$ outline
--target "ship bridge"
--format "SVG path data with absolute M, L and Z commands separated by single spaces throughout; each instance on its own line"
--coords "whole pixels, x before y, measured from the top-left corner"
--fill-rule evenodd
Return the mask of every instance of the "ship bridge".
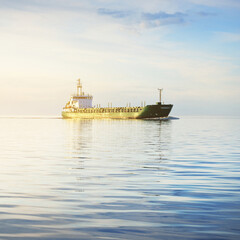
M 82 89 L 82 85 L 80 79 L 78 79 L 77 82 L 77 93 L 72 96 L 70 100 L 70 104 L 78 108 L 92 108 L 92 102 L 93 96 L 88 94 L 85 94 Z

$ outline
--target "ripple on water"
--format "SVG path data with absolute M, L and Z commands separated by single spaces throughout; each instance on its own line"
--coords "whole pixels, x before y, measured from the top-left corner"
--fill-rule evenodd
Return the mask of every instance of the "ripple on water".
M 41 119 L 0 119 L 0 157 L 1 161 L 0 178 L 0 239 L 168 239 L 215 239 L 238 240 L 240 235 L 240 179 L 239 175 L 240 165 L 239 160 L 240 126 L 238 118 L 194 118 L 189 117 L 170 121 L 144 121 L 64 120 L 55 118 Z

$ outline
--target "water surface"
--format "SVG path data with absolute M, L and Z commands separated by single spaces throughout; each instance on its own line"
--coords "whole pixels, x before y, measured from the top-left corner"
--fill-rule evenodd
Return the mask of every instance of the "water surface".
M 0 118 L 0 233 L 0 239 L 175 239 L 240 239 L 240 117 L 183 117 L 179 120 L 159 121 L 133 120 L 65 120 L 58 118 L 6 118 Z

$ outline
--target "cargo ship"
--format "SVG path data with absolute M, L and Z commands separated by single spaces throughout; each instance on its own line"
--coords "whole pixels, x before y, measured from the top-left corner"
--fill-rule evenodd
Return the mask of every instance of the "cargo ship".
M 69 101 L 68 101 L 63 109 L 62 113 L 62 117 L 65 118 L 94 119 L 104 118 L 117 119 L 140 119 L 167 118 L 173 106 L 172 104 L 165 104 L 161 102 L 161 97 L 162 89 L 158 89 L 159 91 L 159 95 L 160 101 L 153 105 L 148 105 L 142 104 L 142 106 L 131 107 L 129 103 L 126 107 L 112 107 L 112 104 L 108 104 L 108 107 L 101 107 L 100 104 L 92 106 L 93 95 L 85 94 L 82 89 L 82 84 L 79 78 L 77 81 L 77 93 L 71 96 Z

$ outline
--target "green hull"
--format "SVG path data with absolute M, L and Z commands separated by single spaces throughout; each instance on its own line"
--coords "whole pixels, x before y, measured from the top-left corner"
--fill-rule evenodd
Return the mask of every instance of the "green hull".
M 90 119 L 98 119 L 102 118 L 117 119 L 134 119 L 155 118 L 163 118 L 168 116 L 171 110 L 173 105 L 169 104 L 163 104 L 159 103 L 155 105 L 148 105 L 144 107 L 132 107 L 124 108 L 126 107 L 118 108 L 120 107 L 114 108 L 92 108 L 68 110 L 62 112 L 62 117 L 65 118 L 69 118 Z

